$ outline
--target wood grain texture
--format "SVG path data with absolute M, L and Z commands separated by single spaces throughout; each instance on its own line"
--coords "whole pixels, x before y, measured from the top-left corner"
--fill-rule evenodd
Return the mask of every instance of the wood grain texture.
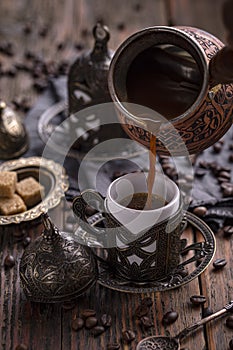
M 60 305 L 48 305 L 31 303 L 26 300 L 20 287 L 18 265 L 24 249 L 21 241 L 15 236 L 23 229 L 33 239 L 38 237 L 42 229 L 41 225 L 0 226 L 0 253 L 1 269 L 0 292 L 0 350 L 15 350 L 18 343 L 25 343 L 32 350 L 105 350 L 108 342 L 120 342 L 123 350 L 135 350 L 137 341 L 148 335 L 169 334 L 174 335 L 193 322 L 201 318 L 202 310 L 191 306 L 189 299 L 191 295 L 203 293 L 207 296 L 208 304 L 216 311 L 232 296 L 233 287 L 232 256 L 232 243 L 230 239 L 224 239 L 221 235 L 217 236 L 217 250 L 216 257 L 226 257 L 229 263 L 223 271 L 214 272 L 211 265 L 201 276 L 185 286 L 168 292 L 136 295 L 116 292 L 105 288 L 97 284 L 74 304 L 72 309 L 68 310 Z M 104 0 L 100 1 L 88 0 L 49 0 L 45 1 L 41 0 L 1 0 L 0 5 L 0 44 L 9 41 L 13 43 L 15 55 L 11 57 L 0 52 L 0 62 L 3 70 L 10 68 L 17 62 L 25 61 L 25 52 L 29 50 L 46 61 L 54 61 L 58 63 L 62 60 L 73 61 L 80 52 L 74 47 L 77 43 L 85 48 L 92 49 L 93 41 L 91 30 L 98 19 L 109 26 L 111 36 L 109 47 L 115 50 L 125 38 L 136 31 L 149 26 L 171 24 L 197 26 L 209 31 L 224 40 L 226 34 L 221 21 L 220 8 L 223 0 L 148 0 L 142 1 Z M 181 345 L 191 350 L 226 350 L 232 334 L 221 319 L 213 322 L 185 340 Z M 10 103 L 18 96 L 27 97 L 33 106 L 40 94 L 33 88 L 33 78 L 26 72 L 20 71 L 13 78 L 0 73 L 0 97 Z M 71 321 L 87 308 L 95 309 L 99 318 L 103 313 L 109 313 L 114 321 L 112 327 L 99 337 L 90 336 L 89 331 L 85 329 L 75 333 L 71 328 Z M 153 300 L 151 316 L 154 326 L 147 332 L 143 331 L 134 315 L 136 308 L 144 296 L 151 296 Z M 164 313 L 172 309 L 179 311 L 179 319 L 172 325 L 164 327 L 161 321 Z M 131 329 L 136 332 L 136 339 L 130 346 L 121 342 L 122 330 Z M 11 269 L 4 269 L 4 257 L 10 253 L 16 258 L 16 265 Z M 44 26 L 48 27 L 47 36 L 42 37 L 37 34 Z M 24 33 L 25 23 L 30 23 L 31 31 L 28 35 Z M 186 235 L 189 240 L 193 232 L 187 231 Z M 54 212 L 55 218 L 64 219 Z M 62 43 L 62 49 L 57 48 Z

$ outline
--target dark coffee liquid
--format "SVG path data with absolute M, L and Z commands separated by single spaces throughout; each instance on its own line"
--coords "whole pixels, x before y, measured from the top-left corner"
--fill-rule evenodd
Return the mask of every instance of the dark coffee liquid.
M 150 208 L 148 208 L 147 203 L 148 197 L 148 193 L 140 192 L 142 193 L 137 193 L 133 194 L 133 197 L 129 196 L 125 197 L 120 203 L 121 205 L 131 209 L 140 210 L 147 210 L 152 209 L 152 210 L 160 208 L 166 205 L 167 203 L 164 198 L 154 194 L 152 194 L 151 199 L 151 204 Z
M 151 209 L 152 205 L 152 191 L 154 183 L 155 177 L 156 156 L 156 136 L 152 134 L 151 133 L 150 142 L 149 163 L 149 171 L 147 179 L 147 184 L 148 196 L 147 205 L 146 209 Z
M 148 49 L 143 52 L 136 57 L 130 66 L 127 75 L 126 82 L 127 98 L 128 102 L 134 103 L 148 107 L 158 112 L 164 117 L 169 120 L 174 118 L 184 113 L 196 100 L 201 88 L 202 82 L 202 78 L 198 67 L 192 56 L 180 48 L 170 45 L 164 46 L 155 46 Z

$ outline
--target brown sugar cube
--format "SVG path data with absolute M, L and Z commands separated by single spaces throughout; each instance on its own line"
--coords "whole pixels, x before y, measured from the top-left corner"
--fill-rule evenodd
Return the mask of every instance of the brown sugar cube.
M 44 187 L 37 182 L 33 177 L 29 177 L 22 180 L 16 184 L 16 189 L 17 193 L 21 196 L 25 203 L 28 207 L 31 207 L 40 202 L 42 198 L 44 195 Z
M 27 208 L 24 202 L 21 197 L 16 194 L 14 194 L 11 198 L 3 197 L 0 198 L 0 214 L 5 215 L 12 215 L 17 214 L 23 212 L 27 210 Z
M 0 197 L 12 197 L 15 192 L 17 179 L 17 173 L 12 171 L 0 171 Z

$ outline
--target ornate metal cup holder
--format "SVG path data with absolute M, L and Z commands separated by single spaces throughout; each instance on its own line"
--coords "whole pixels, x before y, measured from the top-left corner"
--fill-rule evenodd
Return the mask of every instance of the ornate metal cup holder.
M 100 251 L 104 254 L 104 249 L 99 248 L 94 237 L 81 229 L 78 229 L 77 233 L 79 242 L 91 246 L 94 250 L 98 251 L 99 268 L 98 283 L 105 287 L 121 292 L 134 293 L 143 293 L 160 291 L 164 291 L 176 288 L 186 284 L 190 282 L 201 274 L 208 266 L 212 261 L 215 251 L 215 238 L 211 230 L 206 223 L 191 213 L 186 211 L 185 216 L 188 225 L 190 225 L 193 229 L 198 231 L 200 235 L 194 239 L 195 233 L 191 239 L 193 240 L 188 247 L 183 249 L 181 256 L 181 263 L 171 274 L 160 280 L 141 283 L 124 280 L 116 277 L 103 260 L 99 257 Z M 93 225 L 98 225 L 102 222 L 103 224 L 105 219 L 98 214 L 90 219 L 90 223 Z M 194 253 L 187 258 L 186 253 L 190 252 Z

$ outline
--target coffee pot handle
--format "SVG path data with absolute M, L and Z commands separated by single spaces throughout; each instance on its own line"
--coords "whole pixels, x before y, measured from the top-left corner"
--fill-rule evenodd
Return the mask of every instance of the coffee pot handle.
M 73 199 L 72 208 L 79 225 L 81 226 L 81 228 L 89 234 L 92 234 L 96 239 L 96 241 L 100 242 L 105 241 L 106 235 L 106 230 L 103 228 L 97 227 L 90 224 L 87 219 L 86 213 L 86 209 L 89 205 L 90 206 L 94 208 L 100 213 L 104 213 L 105 209 L 104 208 L 104 199 L 101 194 L 93 190 L 89 189 L 84 191 Z
M 224 26 L 226 31 L 227 37 L 226 36 L 227 45 L 217 52 L 214 57 L 210 60 L 209 69 L 209 73 L 210 77 L 209 82 L 211 88 L 217 85 L 223 83 L 221 84 L 233 83 L 233 24 L 232 20 L 233 4 L 233 0 L 227 0 L 223 3 L 222 10 L 222 18 Z
M 214 55 L 210 61 L 209 66 L 209 82 L 210 88 L 212 88 L 217 85 L 220 84 L 228 84 L 233 83 L 233 49 L 229 46 L 225 46 Z

